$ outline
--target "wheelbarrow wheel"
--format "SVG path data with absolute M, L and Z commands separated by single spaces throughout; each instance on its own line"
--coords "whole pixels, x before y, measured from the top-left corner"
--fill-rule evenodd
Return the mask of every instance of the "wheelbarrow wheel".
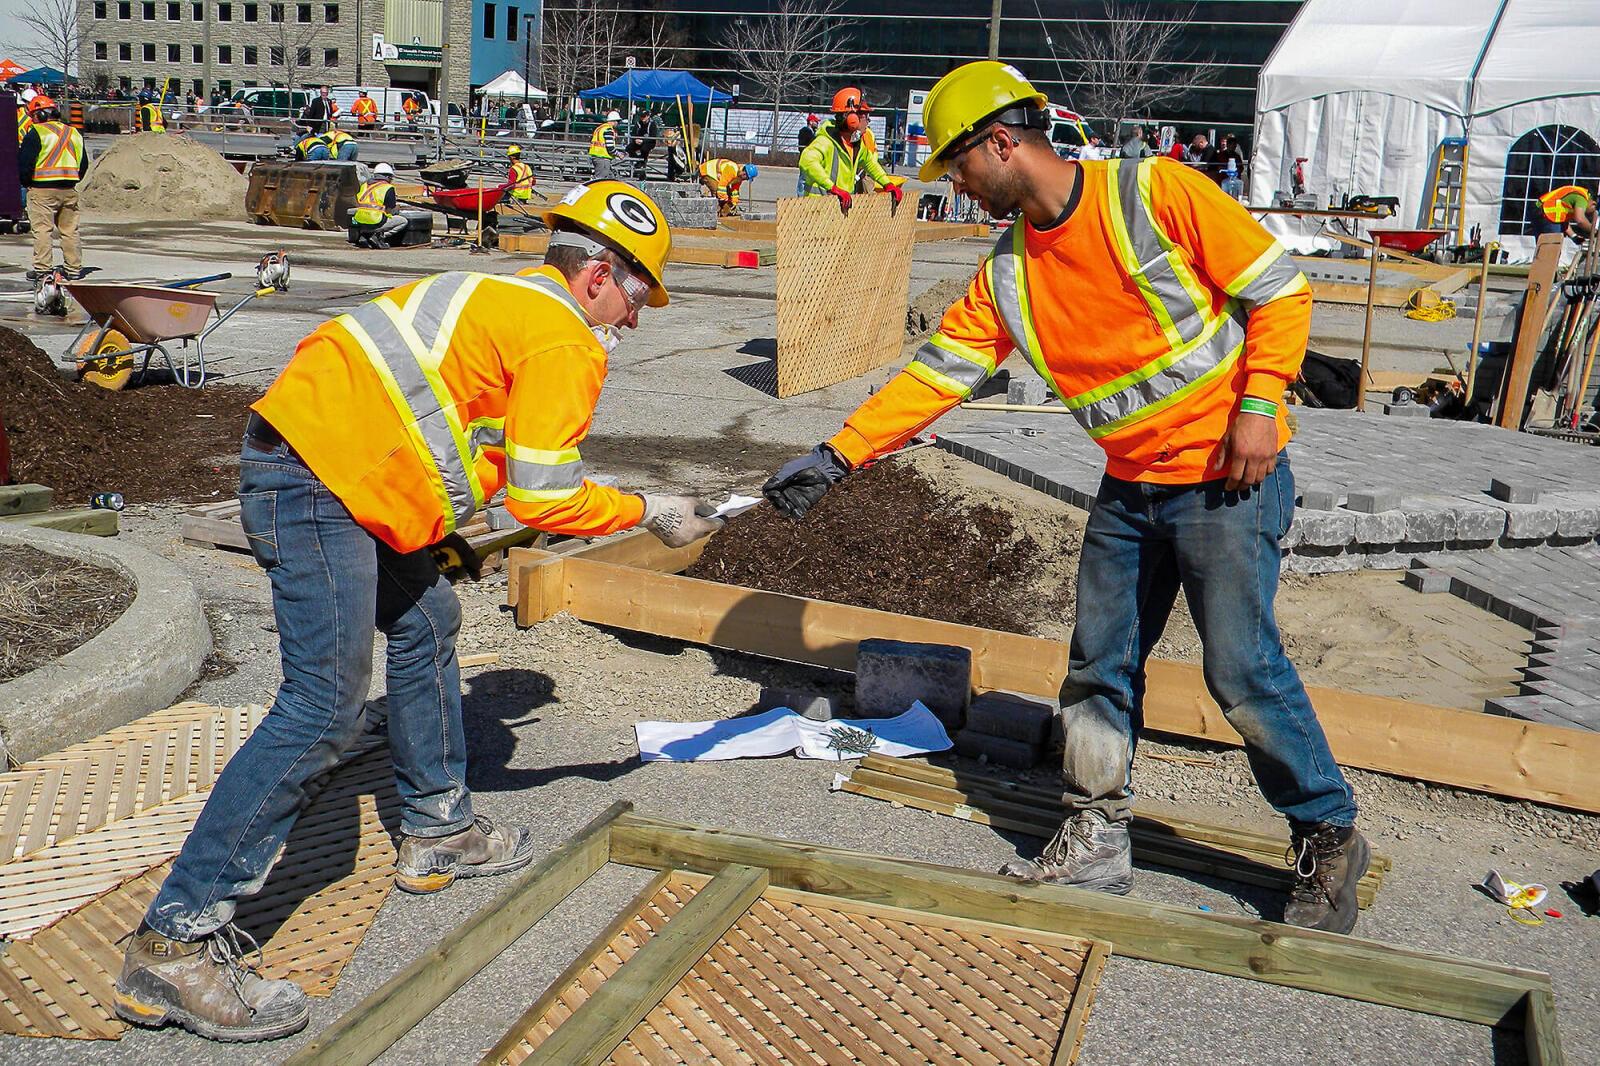
M 120 391 L 129 383 L 134 371 L 134 356 L 123 332 L 113 329 L 101 334 L 90 334 L 83 339 L 74 354 L 78 371 L 82 380 L 112 391 Z

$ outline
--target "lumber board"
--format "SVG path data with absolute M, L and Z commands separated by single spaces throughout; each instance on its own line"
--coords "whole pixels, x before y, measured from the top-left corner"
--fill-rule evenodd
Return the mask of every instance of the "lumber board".
M 1055 697 L 1066 674 L 1069 646 L 1059 642 L 624 567 L 583 558 L 555 557 L 522 568 L 523 588 L 545 567 L 561 571 L 537 575 L 552 592 L 535 611 L 528 602 L 517 603 L 517 625 L 527 626 L 565 608 L 582 620 L 756 655 L 851 671 L 858 641 L 872 636 L 970 647 L 975 688 Z M 1592 770 L 1600 761 L 1600 734 L 1310 685 L 1307 689 L 1335 756 L 1341 764 L 1473 790 L 1600 813 L 1600 784 Z M 1199 666 L 1153 659 L 1148 662 L 1144 713 L 1146 729 L 1237 746 L 1243 741 L 1210 698 Z
M 637 528 L 617 534 L 590 540 L 574 539 L 548 549 L 514 547 L 507 552 L 508 606 L 515 608 L 518 602 L 518 581 L 521 568 L 558 555 L 585 558 L 645 570 L 675 573 L 688 569 L 700 557 L 711 537 L 703 538 L 681 548 L 670 548 L 648 530 Z
M 1523 1023 L 1524 1041 L 1528 1066 L 1565 1066 L 1566 1061 L 1557 1024 L 1557 1016 L 1553 993 L 1550 989 L 1530 989 L 1525 998 Z
M 769 884 L 767 870 L 730 864 L 723 869 L 653 936 L 542 1043 L 526 1061 L 541 1066 L 599 1066 L 664 997 L 749 908 Z
M 1310 283 L 1314 302 L 1321 302 L 1366 305 L 1368 288 L 1363 285 L 1312 280 Z M 1405 306 L 1419 285 L 1410 287 L 1394 286 L 1377 286 L 1374 290 L 1374 306 L 1397 308 Z
M 1089 1011 L 1093 1002 L 1104 966 L 1115 945 L 1103 940 L 1095 940 L 1086 958 L 1076 986 L 1073 1000 L 1063 1024 L 1060 1042 L 1052 1061 L 1052 1066 L 1073 1066 L 1081 1049 Z
M 181 521 L 180 532 L 184 542 L 192 546 L 226 548 L 249 552 L 249 543 L 240 523 L 240 503 L 235 499 L 197 506 L 185 513 Z
M 76 508 L 19 514 L 0 518 L 0 520 L 16 525 L 96 536 L 114 536 L 118 533 L 117 511 L 95 508 Z
M 630 802 L 618 801 L 540 861 L 519 875 L 508 889 L 288 1058 L 284 1066 L 367 1066 L 399 1038 L 548 913 L 607 861 L 610 830 L 616 819 L 632 808 Z
M 1565 238 L 1559 233 L 1541 235 L 1538 239 L 1534 259 L 1529 273 L 1520 322 L 1511 357 L 1505 371 L 1496 423 L 1501 428 L 1520 429 L 1532 374 L 1536 363 L 1548 309 L 1552 303 L 1554 280 Z
M 49 509 L 53 496 L 53 490 L 46 486 L 30 483 L 0 486 L 0 518 L 23 514 L 38 513 Z
M 1153 902 L 854 852 L 817 844 L 788 842 L 729 830 L 682 824 L 630 814 L 617 818 L 610 835 L 611 861 L 648 869 L 686 869 L 710 874 L 730 862 L 767 869 L 774 885 L 934 913 L 1110 941 L 1119 955 L 1312 991 L 1485 1025 L 1524 1026 L 1528 992 L 1548 992 L 1548 974 L 1251 919 L 1189 910 Z

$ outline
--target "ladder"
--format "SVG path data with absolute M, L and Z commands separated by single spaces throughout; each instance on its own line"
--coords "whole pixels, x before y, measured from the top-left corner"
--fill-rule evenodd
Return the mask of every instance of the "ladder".
M 1428 197 L 1428 207 L 1420 223 L 1423 228 L 1448 230 L 1454 234 L 1454 243 L 1462 244 L 1464 217 L 1463 206 L 1468 150 L 1467 138 L 1450 137 L 1442 140 L 1435 154 Z

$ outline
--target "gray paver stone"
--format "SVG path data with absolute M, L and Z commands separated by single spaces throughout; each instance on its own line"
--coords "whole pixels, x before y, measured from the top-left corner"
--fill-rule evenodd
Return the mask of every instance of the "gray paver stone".
M 806 718 L 817 721 L 831 721 L 837 714 L 840 705 L 837 699 L 814 693 L 777 690 L 763 687 L 755 710 L 762 712 L 782 707 L 792 709 Z
M 1494 542 L 1504 534 L 1506 527 L 1506 512 L 1501 508 L 1462 497 L 1456 499 L 1451 509 L 1455 519 L 1456 529 L 1451 541 L 1459 543 Z
M 1302 544 L 1317 547 L 1340 547 L 1354 540 L 1355 514 L 1347 511 L 1308 511 L 1302 514 L 1303 520 L 1301 538 Z
M 1347 495 L 1346 507 L 1352 511 L 1369 514 L 1391 511 L 1401 507 L 1401 496 L 1398 490 L 1390 488 L 1351 490 Z
M 1402 504 L 1402 512 L 1405 516 L 1406 526 L 1405 540 L 1415 542 L 1444 542 L 1454 539 L 1456 527 L 1454 512 L 1440 499 L 1425 497 L 1407 497 Z
M 1407 404 L 1396 404 L 1384 403 L 1383 408 L 1383 415 L 1412 418 L 1431 418 L 1431 410 L 1425 405 L 1413 403 Z
M 1052 398 L 1052 392 L 1043 380 L 1033 373 L 1016 373 L 1008 381 L 1006 402 L 1010 404 L 1029 405 L 1040 405 Z
M 1540 494 L 1538 485 L 1518 478 L 1492 478 L 1490 484 L 1490 495 L 1499 501 L 1521 504 L 1533 504 L 1538 502 Z
M 1450 592 L 1450 576 L 1443 571 L 1433 568 L 1409 569 L 1403 578 L 1403 583 L 1408 587 L 1425 594 L 1446 593 Z
M 964 728 L 952 737 L 956 752 L 964 757 L 1019 769 L 1030 769 L 1039 764 L 1043 757 L 1043 745 L 996 737 Z
M 1548 506 L 1502 502 L 1499 506 L 1505 510 L 1507 517 L 1504 538 L 1512 540 L 1541 541 L 1555 533 L 1558 525 L 1556 512 Z
M 1004 691 L 982 693 L 974 698 L 968 708 L 966 731 L 983 733 L 995 737 L 1036 745 L 1045 743 L 1058 708 L 1056 701 Z
M 1404 512 L 1392 510 L 1385 510 L 1378 513 L 1356 513 L 1354 527 L 1354 539 L 1357 543 L 1383 545 L 1402 543 L 1407 538 L 1408 526 Z
M 1317 485 L 1303 487 L 1300 493 L 1299 506 L 1302 510 L 1313 510 L 1326 511 L 1333 510 L 1337 504 L 1337 493 L 1335 489 L 1328 486 Z
M 855 700 L 858 713 L 863 717 L 892 717 L 906 712 L 914 700 L 921 700 L 948 729 L 958 729 L 963 725 L 971 691 L 971 650 L 964 647 L 869 638 L 858 643 Z

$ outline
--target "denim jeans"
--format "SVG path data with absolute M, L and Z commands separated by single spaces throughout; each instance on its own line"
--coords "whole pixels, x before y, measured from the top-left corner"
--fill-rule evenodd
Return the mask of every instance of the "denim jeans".
M 240 484 L 241 520 L 254 554 L 271 579 L 284 678 L 269 714 L 227 763 L 145 920 L 165 936 L 196 940 L 231 920 L 238 898 L 260 890 L 307 797 L 306 783 L 332 766 L 361 731 L 372 670 L 375 627 L 387 633 L 388 739 L 402 806 L 401 830 L 408 836 L 437 837 L 457 832 L 472 823 L 455 644 L 461 621 L 459 601 L 425 549 L 401 555 L 366 532 L 287 444 L 280 442 L 271 452 L 243 449 Z
M 335 158 L 340 161 L 356 161 L 359 148 L 358 142 L 352 141 L 343 142 L 339 147 Z
M 1282 647 L 1273 608 L 1281 560 L 1279 541 L 1291 522 L 1295 495 L 1287 452 L 1279 454 L 1276 470 L 1256 489 L 1226 492 L 1222 479 L 1184 486 L 1137 483 L 1104 476 L 1085 529 L 1068 675 L 1061 694 L 1066 740 L 1064 759 L 1065 801 L 1070 809 L 1097 808 L 1113 821 L 1128 818 L 1132 807 L 1131 765 L 1138 734 L 1143 725 L 1144 663 L 1163 629 L 1181 586 L 1202 642 L 1204 681 L 1229 722 L 1242 736 L 1253 773 L 1266 799 L 1292 822 L 1352 825 L 1356 815 L 1354 798 L 1332 756 L 1305 689 Z

